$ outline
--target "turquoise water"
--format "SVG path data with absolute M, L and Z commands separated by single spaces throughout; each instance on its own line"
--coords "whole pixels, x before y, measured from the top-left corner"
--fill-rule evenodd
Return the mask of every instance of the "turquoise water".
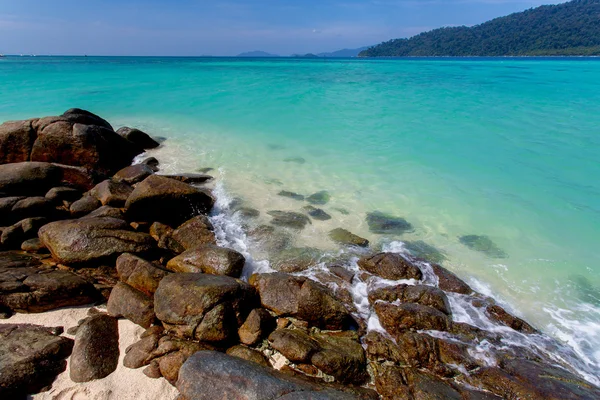
M 305 204 L 276 195 L 281 189 L 306 194 L 327 189 L 332 201 L 323 208 L 334 217 L 326 222 L 315 221 L 296 239 L 298 243 L 323 248 L 336 247 L 326 237 L 327 230 L 341 226 L 367 238 L 375 245 L 393 240 L 422 240 L 443 251 L 447 259 L 443 264 L 548 334 L 572 347 L 582 360 L 582 372 L 594 377 L 600 368 L 600 208 L 600 61 L 595 59 L 459 59 L 347 60 L 132 58 L 10 58 L 0 59 L 0 121 L 58 114 L 71 107 L 86 108 L 108 119 L 115 126 L 134 125 L 169 138 L 163 148 L 153 152 L 169 171 L 188 171 L 203 167 L 215 167 L 227 190 L 262 211 L 277 209 L 298 210 Z M 415 227 L 414 232 L 393 238 L 370 233 L 364 215 L 376 210 L 404 217 Z M 487 235 L 508 257 L 495 259 L 464 246 L 457 238 L 469 234 Z M 340 214 L 338 208 L 349 210 L 351 215 Z

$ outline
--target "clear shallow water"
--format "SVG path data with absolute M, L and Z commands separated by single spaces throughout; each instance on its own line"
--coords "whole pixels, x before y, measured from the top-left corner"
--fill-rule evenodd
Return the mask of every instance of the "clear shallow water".
M 276 195 L 282 189 L 307 195 L 325 189 L 333 196 L 323 208 L 334 218 L 326 222 L 314 221 L 296 239 L 296 244 L 334 250 L 336 246 L 325 237 L 331 228 L 344 227 L 370 240 L 375 245 L 396 240 L 422 240 L 442 250 L 448 259 L 442 264 L 470 282 L 476 289 L 492 296 L 540 329 L 572 347 L 578 353 L 587 376 L 599 375 L 600 357 L 600 215 L 600 60 L 591 59 L 534 59 L 288 60 L 133 58 L 0 58 L 0 121 L 56 114 L 75 106 L 88 109 L 108 119 L 114 126 L 133 125 L 169 138 L 166 146 L 153 152 L 168 171 L 189 171 L 201 167 L 216 167 L 227 193 L 243 197 L 249 205 L 262 211 L 261 221 L 268 222 L 267 209 L 299 210 L 306 204 Z M 396 238 L 369 233 L 365 213 L 376 210 L 404 217 L 415 226 L 415 231 Z M 509 257 L 496 260 L 462 245 L 457 237 L 471 234 L 488 235 Z M 283 160 L 304 158 L 304 163 Z M 345 216 L 336 208 L 351 211 Z

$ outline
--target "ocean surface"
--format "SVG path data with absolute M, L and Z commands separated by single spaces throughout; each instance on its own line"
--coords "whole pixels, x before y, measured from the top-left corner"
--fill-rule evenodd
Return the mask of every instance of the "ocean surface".
M 0 121 L 59 114 L 72 107 L 84 108 L 103 116 L 115 126 L 135 126 L 167 139 L 163 147 L 150 153 L 160 160 L 165 171 L 180 172 L 212 167 L 219 180 L 218 193 L 229 199 L 240 197 L 246 205 L 262 212 L 257 223 L 269 223 L 268 210 L 301 210 L 308 203 L 277 195 L 282 190 L 308 195 L 325 189 L 331 197 L 328 203 L 319 207 L 333 217 L 327 221 L 315 221 L 293 237 L 295 246 L 308 246 L 333 253 L 340 248 L 327 237 L 327 231 L 341 226 L 370 240 L 372 247 L 418 252 L 426 242 L 429 254 L 477 288 L 564 345 L 564 359 L 589 380 L 599 383 L 600 352 L 600 60 L 583 58 L 529 59 L 436 59 L 334 60 L 202 58 L 10 57 L 0 59 Z M 371 233 L 365 217 L 374 210 L 405 218 L 415 229 L 399 236 Z M 485 236 L 493 244 L 484 249 L 471 246 L 467 235 Z M 257 262 L 268 257 L 245 242 L 242 234 L 239 239 Z

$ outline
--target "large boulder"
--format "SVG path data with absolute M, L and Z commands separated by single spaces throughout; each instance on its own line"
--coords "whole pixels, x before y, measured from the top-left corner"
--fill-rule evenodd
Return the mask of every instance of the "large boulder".
M 62 114 L 61 117 L 69 121 L 74 123 L 78 123 L 86 125 L 95 125 L 103 127 L 110 130 L 113 130 L 113 127 L 107 121 L 100 117 L 86 110 L 81 109 L 77 108 L 71 108 Z
M 117 319 L 104 314 L 97 314 L 86 319 L 79 327 L 75 338 L 75 342 L 70 360 L 70 379 L 75 382 L 86 382 L 97 379 L 101 379 L 109 375 L 117 368 L 119 356 L 119 337 Z
M 333 390 L 321 385 L 307 382 L 284 374 L 271 368 L 260 365 L 254 362 L 212 351 L 200 351 L 191 356 L 182 366 L 179 372 L 179 378 L 176 386 L 185 400 L 242 399 L 268 400 L 285 399 L 345 400 L 358 399 L 353 395 Z
M 31 151 L 37 135 L 29 119 L 24 121 L 9 121 L 0 125 L 0 164 L 24 162 L 29 161 Z
M 200 272 L 217 275 L 225 275 L 239 278 L 245 263 L 245 259 L 243 255 L 234 250 L 220 247 L 213 245 L 202 245 L 202 246 L 188 250 L 176 257 L 170 260 L 167 264 L 167 269 L 176 272 Z
M 397 305 L 385 302 L 377 302 L 374 307 L 382 325 L 390 334 L 396 335 L 406 330 L 432 330 L 445 331 L 449 328 L 451 321 L 447 315 L 436 309 L 416 303 L 405 303 Z
M 152 149 L 158 147 L 160 144 L 146 133 L 136 128 L 122 127 L 116 131 L 120 136 L 133 143 L 137 146 L 143 149 Z
M 160 282 L 169 272 L 162 269 L 156 265 L 130 253 L 124 253 L 117 258 L 116 264 L 116 268 L 120 279 L 125 283 L 149 296 L 153 296 Z
M 211 342 L 223 342 L 228 341 L 236 337 L 238 328 L 242 325 L 250 311 L 257 306 L 258 300 L 254 288 L 242 281 L 225 276 L 221 276 L 198 273 L 179 273 L 169 275 L 162 279 L 154 296 L 156 316 L 174 333 L 181 337 Z
M 64 263 L 80 263 L 112 256 L 125 252 L 134 253 L 144 253 L 155 249 L 155 242 L 149 234 L 128 231 L 129 226 L 125 221 L 112 218 L 83 218 L 85 219 L 59 221 L 48 224 L 42 227 L 38 233 L 42 243 L 46 246 L 57 261 Z
M 410 263 L 397 253 L 379 253 L 372 256 L 365 256 L 358 260 L 358 265 L 361 269 L 383 278 L 391 280 L 410 279 L 420 280 L 422 277 L 422 272 L 418 267 Z
M 115 207 L 123 207 L 129 196 L 133 191 L 133 189 L 129 184 L 108 179 L 95 186 L 89 193 L 92 196 L 96 197 L 103 205 L 107 205 Z
M 373 305 L 377 300 L 382 300 L 390 303 L 399 300 L 404 303 L 416 303 L 434 308 L 448 315 L 452 312 L 447 297 L 443 291 L 435 287 L 423 285 L 410 285 L 400 284 L 402 285 L 383 287 L 370 291 L 368 295 L 369 300 Z
M 184 249 L 188 250 L 202 245 L 211 244 L 216 245 L 215 235 L 213 231 L 214 229 L 209 219 L 204 215 L 199 215 L 190 219 L 173 231 L 171 237 L 181 245 Z
M 61 337 L 62 328 L 50 328 L 32 325 L 0 324 L 0 396 L 4 399 L 15 399 L 24 398 L 26 394 L 36 393 L 51 384 L 57 375 L 65 370 L 67 363 L 65 359 L 70 355 L 73 347 L 73 341 L 67 338 Z
M 62 177 L 62 173 L 60 168 L 52 164 L 40 162 L 20 162 L 0 165 L 0 192 L 6 193 L 10 195 L 43 195 L 51 188 L 58 185 L 61 181 Z
M 155 319 L 153 298 L 141 292 L 122 282 L 118 282 L 112 290 L 107 305 L 107 310 L 110 315 L 116 317 L 123 317 L 145 328 L 150 328 Z
M 139 183 L 126 201 L 127 215 L 130 219 L 138 221 L 158 221 L 173 226 L 178 226 L 192 217 L 203 213 L 207 213 L 212 209 L 215 200 L 209 192 L 169 178 L 156 175 L 152 175 Z

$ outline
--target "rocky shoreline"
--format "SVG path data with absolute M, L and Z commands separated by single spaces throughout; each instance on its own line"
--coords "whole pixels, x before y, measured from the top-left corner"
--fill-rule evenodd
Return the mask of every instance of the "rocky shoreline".
M 341 226 L 329 234 L 336 243 L 358 249 L 356 263 L 343 258 L 318 265 L 299 265 L 284 258 L 271 261 L 272 272 L 254 274 L 242 281 L 247 259 L 236 250 L 219 246 L 210 216 L 216 200 L 208 185 L 214 178 L 205 174 L 161 175 L 159 160 L 148 158 L 132 166 L 133 158 L 161 144 L 144 132 L 130 128 L 113 129 L 109 122 L 85 110 L 72 109 L 59 116 L 0 124 L 0 316 L 0 397 L 21 398 L 50 388 L 55 377 L 68 367 L 73 383 L 105 379 L 117 369 L 119 358 L 124 350 L 123 366 L 142 370 L 149 379 L 165 379 L 179 390 L 179 399 L 501 399 L 600 399 L 600 390 L 534 348 L 525 348 L 505 338 L 521 335 L 542 335 L 533 327 L 505 310 L 491 299 L 473 291 L 464 281 L 439 265 L 394 253 L 370 252 L 368 242 Z M 60 307 L 90 306 L 88 316 L 72 327 L 57 319 L 52 327 L 10 323 L 14 313 L 43 313 Z M 305 214 L 273 210 L 271 225 L 261 226 L 248 234 L 253 237 L 272 238 L 274 225 L 300 229 L 312 221 Z M 453 319 L 452 295 L 484 314 L 489 331 Z M 146 329 L 137 342 L 125 349 L 119 347 L 119 320 L 124 318 Z M 320 209 L 308 205 L 305 211 L 315 220 L 327 218 Z M 391 221 L 391 228 L 407 230 L 406 221 Z M 374 213 L 368 217 L 376 224 L 384 224 L 384 216 Z M 236 210 L 251 217 L 257 211 L 237 205 Z M 319 204 L 327 193 L 315 193 L 310 204 Z M 283 191 L 280 195 L 296 199 L 297 194 Z M 75 339 L 62 335 L 65 328 Z M 357 289 L 365 295 L 357 301 Z

